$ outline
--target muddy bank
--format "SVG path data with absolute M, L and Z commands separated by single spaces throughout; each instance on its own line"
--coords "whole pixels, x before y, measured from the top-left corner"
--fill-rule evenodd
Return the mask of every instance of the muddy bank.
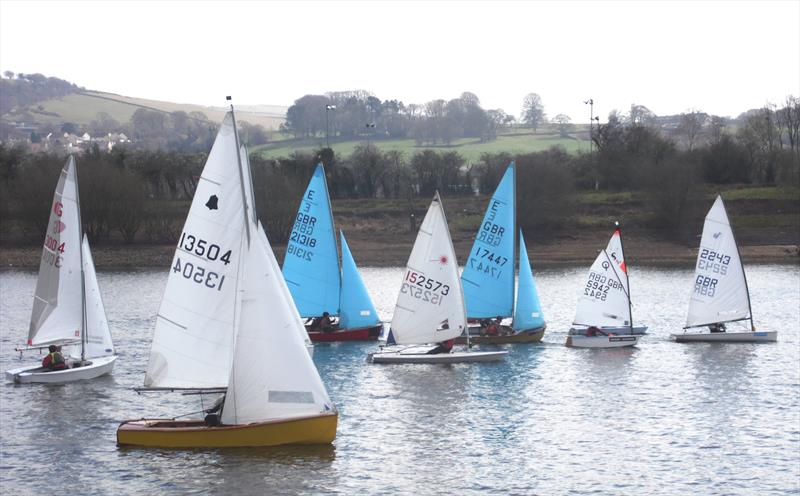
M 557 237 L 548 242 L 528 242 L 528 254 L 534 269 L 563 266 L 589 265 L 595 258 L 597 250 L 605 246 L 610 233 L 606 231 Z M 92 248 L 94 261 L 98 270 L 168 269 L 174 253 L 174 245 L 151 245 L 137 244 L 96 246 Z M 356 232 L 347 241 L 359 266 L 402 266 L 407 261 L 415 236 L 404 232 L 393 236 L 369 236 Z M 697 254 L 696 247 L 645 236 L 629 236 L 624 240 L 626 257 L 631 265 L 671 266 L 693 267 Z M 739 246 L 744 263 L 800 263 L 797 244 L 753 244 Z M 37 270 L 42 249 L 37 246 L 0 246 L 0 268 Z M 459 260 L 463 263 L 472 244 L 471 236 L 460 236 L 456 233 L 454 243 Z M 275 246 L 276 257 L 282 262 L 285 246 Z

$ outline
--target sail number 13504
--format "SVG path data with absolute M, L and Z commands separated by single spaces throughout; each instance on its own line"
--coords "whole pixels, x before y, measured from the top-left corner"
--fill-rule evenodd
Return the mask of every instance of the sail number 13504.
M 217 244 L 210 243 L 191 234 L 183 232 L 179 244 L 179 249 L 206 259 L 213 261 L 220 260 L 226 265 L 230 264 L 231 250 L 223 253 L 221 248 Z
M 172 271 L 181 275 L 187 279 L 211 289 L 221 290 L 225 280 L 225 276 L 212 271 L 208 271 L 203 267 L 197 266 L 191 262 L 182 262 L 180 257 L 176 257 L 174 266 L 172 267 Z

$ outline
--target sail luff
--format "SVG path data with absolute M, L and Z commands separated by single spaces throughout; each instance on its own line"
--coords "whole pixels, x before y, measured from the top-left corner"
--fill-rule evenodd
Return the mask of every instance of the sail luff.
M 244 216 L 244 223 L 247 240 L 249 246 L 251 236 L 250 231 L 250 221 L 248 213 L 249 207 L 247 203 L 247 196 L 244 189 L 249 187 L 245 185 L 245 180 L 240 151 L 241 149 L 237 129 L 234 108 L 232 104 L 230 106 L 230 111 L 233 127 L 233 132 L 237 151 L 236 155 L 240 179 L 241 193 L 244 206 L 243 212 Z M 252 185 L 249 186 L 252 190 Z
M 624 253 L 624 245 L 621 230 L 621 228 L 618 221 L 616 223 L 617 230 L 619 234 L 620 248 L 622 253 L 622 257 L 624 266 L 622 269 L 625 274 L 626 283 L 625 287 L 628 300 L 629 309 L 630 329 L 632 335 L 633 333 L 633 323 L 632 310 L 631 293 L 629 275 L 627 264 L 624 262 L 625 258 Z

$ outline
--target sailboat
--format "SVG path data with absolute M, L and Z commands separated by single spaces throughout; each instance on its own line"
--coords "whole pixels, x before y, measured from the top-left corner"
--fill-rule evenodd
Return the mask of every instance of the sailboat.
M 514 241 L 515 219 L 515 163 L 511 162 L 490 201 L 461 276 L 464 292 L 468 318 L 474 325 L 468 326 L 471 341 L 478 343 L 493 343 L 538 342 L 542 339 L 546 326 L 523 236 L 519 232 L 519 279 L 515 305 L 515 245 Z M 511 325 L 498 325 L 501 320 L 512 318 Z M 462 336 L 456 342 L 466 342 L 466 336 Z M 494 327 L 489 325 L 490 319 L 495 319 Z M 487 333 L 487 326 L 492 334 Z
M 302 199 L 289 240 L 283 266 L 283 273 L 292 296 L 302 317 L 313 319 L 306 327 L 311 341 L 318 342 L 362 340 L 376 340 L 382 331 L 382 325 L 341 230 L 342 262 L 340 266 L 332 213 L 324 168 L 320 162 L 316 168 Z M 330 318 L 339 317 L 339 321 L 326 332 L 314 325 L 326 312 Z
M 201 176 L 172 264 L 157 320 L 144 385 L 146 390 L 181 390 L 200 393 L 226 393 L 218 404 L 221 410 L 198 420 L 146 419 L 124 421 L 117 430 L 117 444 L 122 445 L 193 448 L 267 446 L 290 444 L 329 444 L 335 437 L 339 416 L 305 347 L 303 323 L 293 303 L 263 228 L 255 216 L 250 175 L 240 154 L 233 108 L 224 119 Z
M 680 334 L 671 334 L 671 338 L 677 342 L 777 342 L 777 331 L 756 331 L 753 321 L 748 287 L 745 273 L 739 252 L 722 198 L 718 195 L 705 219 L 694 276 L 694 280 L 684 332 Z M 726 323 L 749 321 L 749 330 L 730 331 L 724 328 Z M 707 326 L 710 333 L 701 330 Z
M 636 345 L 643 334 L 634 334 L 627 268 L 624 261 L 620 228 L 618 222 L 616 228 L 606 248 L 601 250 L 590 269 L 586 283 L 582 288 L 577 307 L 575 319 L 566 341 L 566 346 L 589 348 L 616 348 Z M 625 333 L 621 335 L 620 329 L 625 329 Z
M 87 238 L 82 233 L 76 166 L 74 158 L 70 156 L 61 172 L 54 196 L 40 264 L 28 337 L 27 347 L 19 350 L 46 348 L 50 345 L 63 346 L 62 352 L 69 368 L 50 372 L 39 365 L 16 368 L 6 371 L 6 379 L 19 383 L 62 383 L 95 378 L 112 372 L 116 358 Z
M 373 363 L 448 363 L 490 361 L 499 361 L 505 359 L 506 351 L 484 352 L 456 352 L 450 351 L 437 353 L 439 346 L 434 344 L 453 340 L 464 332 L 467 323 L 466 311 L 456 258 L 440 197 L 437 191 L 420 228 L 407 264 L 386 343 L 379 351 L 369 355 L 367 360 Z

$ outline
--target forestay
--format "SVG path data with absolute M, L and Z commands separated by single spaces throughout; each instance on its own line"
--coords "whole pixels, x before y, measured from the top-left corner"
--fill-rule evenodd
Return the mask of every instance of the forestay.
M 519 277 L 516 303 L 512 327 L 515 332 L 523 330 L 540 328 L 544 326 L 545 322 L 532 270 L 528 256 L 527 250 L 521 230 L 519 234 Z
M 397 344 L 419 344 L 445 341 L 461 335 L 466 325 L 466 313 L 455 254 L 440 198 L 437 191 L 420 228 L 407 265 L 391 325 L 392 336 Z
M 515 189 L 515 167 L 513 161 L 507 169 L 496 190 L 489 204 L 466 263 L 461 278 L 463 285 L 467 315 L 471 318 L 480 318 L 507 317 L 512 315 L 514 292 L 514 263 Z
M 627 282 L 625 274 L 624 260 L 619 239 L 619 231 L 616 230 L 607 247 L 600 252 L 590 269 L 588 276 L 579 298 L 574 324 L 590 326 L 631 326 L 631 321 L 629 299 L 627 291 Z
M 745 319 L 750 317 L 750 309 L 747 285 L 744 272 L 728 217 L 722 200 L 719 195 L 706 217 L 699 249 L 686 326 L 690 327 Z
M 52 203 L 41 257 L 27 344 L 36 346 L 72 340 L 81 339 L 82 322 L 81 239 L 81 229 L 77 187 L 77 176 L 74 158 L 70 156 L 61 172 Z
M 227 113 L 223 121 L 198 183 L 194 198 L 175 253 L 158 316 L 144 386 L 151 387 L 198 388 L 227 386 L 232 354 L 235 304 L 241 250 L 245 235 L 243 189 L 237 156 L 238 151 L 232 113 Z
M 307 351 L 299 331 L 305 332 L 299 316 L 293 306 L 283 298 L 285 283 L 281 274 L 271 261 L 275 258 L 260 225 L 246 255 L 241 295 L 241 303 L 233 363 L 222 413 L 222 424 L 236 425 L 315 414 L 333 409 L 323 383 Z
M 337 248 L 330 203 L 323 165 L 318 164 L 302 199 L 288 243 L 283 266 L 283 273 L 287 283 L 301 316 L 306 317 L 321 316 L 325 311 L 332 315 L 339 315 L 340 274 Z
M 347 329 L 370 327 L 379 325 L 380 321 L 372 301 L 354 260 L 343 233 L 340 230 L 340 238 L 342 254 L 342 282 L 340 298 L 340 327 Z

